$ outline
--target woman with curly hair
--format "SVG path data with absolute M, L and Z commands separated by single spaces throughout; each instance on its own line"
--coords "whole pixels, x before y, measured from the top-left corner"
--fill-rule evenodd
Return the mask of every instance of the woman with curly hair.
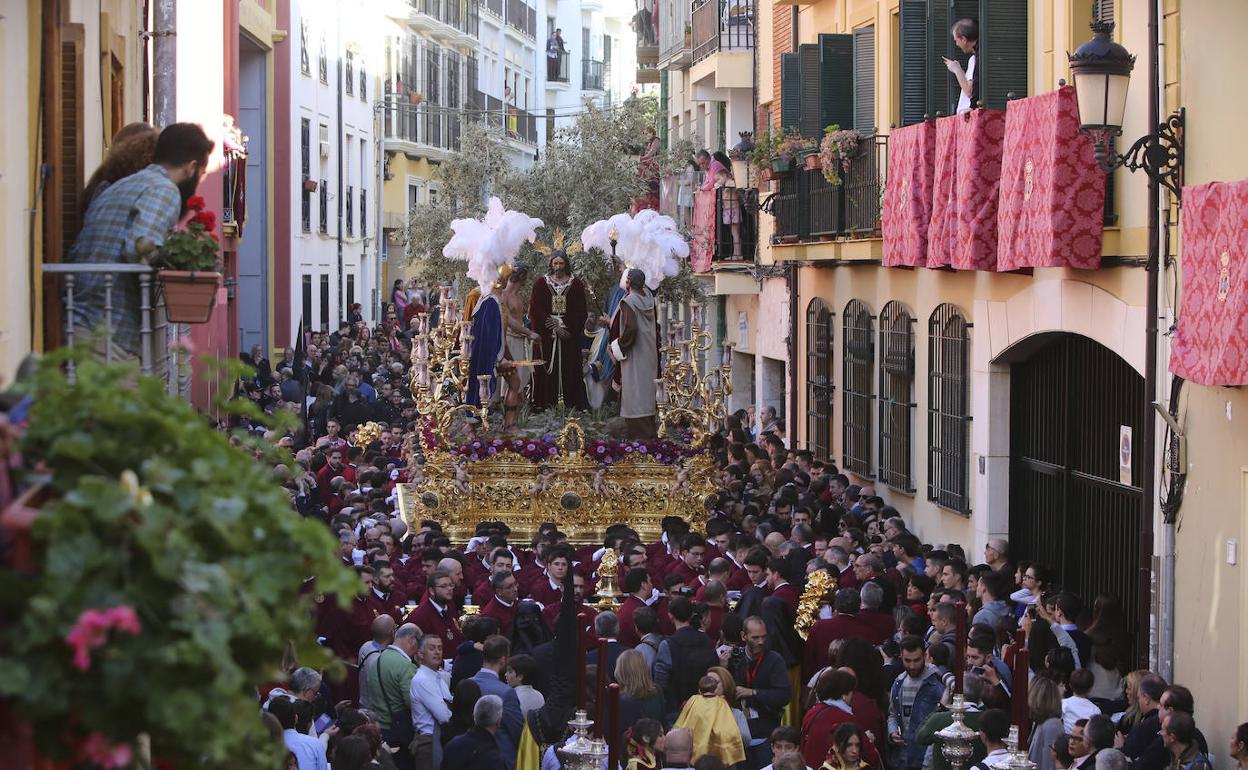
M 81 198 L 81 213 L 84 214 L 95 196 L 110 185 L 150 165 L 153 157 L 159 132 L 154 126 L 143 122 L 134 122 L 123 127 L 114 137 L 107 154 L 84 188 Z

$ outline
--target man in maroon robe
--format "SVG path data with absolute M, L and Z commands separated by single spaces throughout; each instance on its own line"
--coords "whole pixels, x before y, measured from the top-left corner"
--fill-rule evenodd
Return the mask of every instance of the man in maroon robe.
M 552 407 L 561 402 L 572 409 L 587 410 L 588 404 L 583 375 L 583 336 L 588 310 L 588 292 L 583 281 L 572 275 L 567 255 L 556 250 L 551 256 L 549 273 L 535 280 L 530 300 L 529 315 L 531 326 L 540 336 L 540 353 L 536 350 L 533 354 L 546 362 L 534 368 L 532 407 L 535 411 Z

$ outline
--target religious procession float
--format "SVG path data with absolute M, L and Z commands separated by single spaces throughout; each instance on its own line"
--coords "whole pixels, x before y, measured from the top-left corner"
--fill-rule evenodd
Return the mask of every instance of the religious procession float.
M 537 243 L 542 221 L 507 209 L 494 197 L 484 218 L 455 220 L 443 255 L 468 262 L 467 275 L 477 286 L 461 298 L 451 286 L 441 286 L 438 304 L 419 316 L 412 350 L 411 391 L 424 423 L 420 434 L 408 437 L 409 481 L 398 488 L 401 514 L 416 529 L 424 517 L 439 520 L 450 537 L 462 541 L 472 538 L 481 522 L 503 520 L 516 538 L 532 537 L 542 522 L 554 521 L 573 543 L 598 542 L 609 523 L 626 522 L 648 540 L 659 538 L 662 518 L 677 515 L 698 528 L 707 520 L 716 489 L 706 443 L 727 417 L 726 402 L 732 391 L 730 347 L 714 350 L 701 307 L 693 303 L 684 322 L 658 303 L 655 290 L 665 277 L 675 275 L 689 248 L 671 219 L 649 209 L 593 223 L 570 243 L 559 230 Z M 568 256 L 582 249 L 598 251 L 619 277 L 584 351 L 570 330 L 585 328 L 588 304 L 580 280 L 570 275 Z M 526 241 L 550 259 L 551 273 L 536 279 L 528 302 L 513 302 L 508 289 L 517 255 Z M 600 403 L 608 387 L 617 393 L 621 416 L 604 420 Z M 365 424 L 356 440 L 367 442 L 376 425 Z M 528 332 L 516 315 L 527 315 L 532 329 Z M 531 418 L 522 422 L 517 415 L 524 409 Z

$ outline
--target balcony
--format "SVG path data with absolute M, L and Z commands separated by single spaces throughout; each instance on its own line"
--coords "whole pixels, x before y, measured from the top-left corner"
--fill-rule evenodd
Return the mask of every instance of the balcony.
M 587 90 L 600 91 L 604 90 L 604 69 L 603 62 L 585 58 L 582 62 L 582 90 Z
M 532 39 L 536 40 L 536 9 L 525 4 L 522 0 L 506 0 L 506 13 L 505 20 L 508 27 L 519 32 Z
M 659 65 L 664 68 L 672 67 L 676 68 L 688 65 L 691 61 L 692 36 L 691 21 L 691 3 L 687 0 L 660 0 L 658 12 L 660 16 L 659 35 Z
M 482 7 L 500 20 L 505 17 L 504 0 L 485 0 L 485 1 Z
M 770 197 L 767 204 L 775 218 L 774 243 L 790 244 L 813 240 L 836 239 L 860 239 L 878 237 L 880 225 L 882 181 L 887 165 L 887 135 L 864 136 L 859 140 L 858 153 L 852 158 L 848 169 L 842 172 L 842 182 L 838 185 L 829 184 L 820 169 L 812 170 L 797 168 L 779 177 L 778 191 Z
M 692 61 L 696 63 L 722 51 L 751 51 L 755 45 L 754 29 L 754 0 L 695 0 L 692 10 Z
M 558 53 L 555 58 L 546 57 L 547 75 L 547 80 L 548 84 L 568 84 L 570 80 L 570 54 L 566 51 Z
M 507 107 L 506 130 L 508 138 L 530 145 L 536 145 L 538 140 L 536 115 L 514 107 Z
M 91 336 L 103 332 L 94 344 L 97 357 L 109 363 L 125 355 L 118 346 L 121 336 L 118 331 L 121 327 L 138 324 L 138 360 L 142 374 L 153 375 L 165 380 L 167 392 L 188 396 L 190 388 L 189 356 L 180 358 L 178 346 L 170 344 L 178 333 L 177 327 L 167 321 L 163 297 L 152 289 L 156 270 L 148 265 L 132 263 L 47 263 L 42 266 L 43 273 L 56 279 L 57 289 L 47 296 L 48 313 L 64 319 L 62 340 L 68 346 L 90 340 Z M 82 283 L 103 276 L 103 312 L 106 319 L 102 327 L 90 330 L 74 320 L 81 315 L 81 303 L 76 304 L 82 293 Z M 138 318 L 126 319 L 126 314 L 137 310 Z M 68 373 L 73 377 L 72 362 Z
M 435 39 L 446 44 L 457 44 L 466 45 L 477 39 L 479 32 L 479 0 L 407 0 L 411 10 L 408 23 L 415 28 L 425 32 Z
M 436 160 L 442 160 L 459 150 L 464 115 L 461 110 L 433 104 L 412 104 L 394 103 L 386 111 L 390 119 L 385 124 L 387 129 L 385 141 L 386 149 L 403 152 Z

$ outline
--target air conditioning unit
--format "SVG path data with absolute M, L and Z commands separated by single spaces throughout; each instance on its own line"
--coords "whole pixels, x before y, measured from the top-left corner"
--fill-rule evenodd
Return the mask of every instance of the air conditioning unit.
M 330 144 L 327 140 L 323 140 L 319 142 L 319 147 L 320 157 L 323 159 L 328 159 L 330 156 Z

